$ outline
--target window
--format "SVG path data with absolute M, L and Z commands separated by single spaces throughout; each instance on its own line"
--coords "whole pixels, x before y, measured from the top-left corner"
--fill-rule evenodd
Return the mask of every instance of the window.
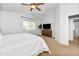
M 23 21 L 22 25 L 23 23 L 23 28 L 26 30 L 35 30 L 36 28 L 36 23 L 33 21 Z

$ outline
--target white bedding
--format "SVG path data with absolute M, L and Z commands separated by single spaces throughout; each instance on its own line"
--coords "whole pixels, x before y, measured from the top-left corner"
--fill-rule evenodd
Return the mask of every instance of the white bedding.
M 28 56 L 37 55 L 43 51 L 49 51 L 49 49 L 44 41 L 41 37 L 34 35 L 26 33 L 21 33 L 19 34 L 15 34 L 5 35 L 4 34 L 0 40 L 0 56 Z

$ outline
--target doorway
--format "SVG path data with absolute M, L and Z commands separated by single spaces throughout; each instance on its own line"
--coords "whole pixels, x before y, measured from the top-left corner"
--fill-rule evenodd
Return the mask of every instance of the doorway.
M 74 28 L 73 32 L 74 36 L 73 34 L 74 39 L 79 39 L 79 19 L 75 19 L 73 20 L 74 24 L 73 22 L 73 28 Z
M 72 15 L 71 17 L 70 15 L 69 22 L 69 44 L 77 45 L 78 44 L 79 46 L 79 15 Z

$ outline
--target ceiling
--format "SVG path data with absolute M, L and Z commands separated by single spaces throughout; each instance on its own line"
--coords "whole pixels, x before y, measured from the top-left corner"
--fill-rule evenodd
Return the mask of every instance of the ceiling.
M 2 3 L 1 6 L 2 4 L 2 9 L 13 11 L 20 12 L 29 12 L 30 7 L 28 6 L 24 6 L 19 3 Z M 53 8 L 58 4 L 54 3 L 45 3 L 45 4 L 38 7 L 43 10 L 41 12 L 35 9 L 30 13 L 46 13 L 44 12 L 51 8 Z
M 46 3 L 43 5 L 42 5 L 38 7 L 42 10 L 40 11 L 39 11 L 36 9 L 35 9 L 32 11 L 31 12 L 29 11 L 30 7 L 28 6 L 24 6 L 20 4 L 22 3 L 0 3 L 1 7 L 2 10 L 6 10 L 11 11 L 22 13 L 28 13 L 38 15 L 42 15 L 48 11 L 49 9 L 54 8 L 56 7 L 57 3 Z

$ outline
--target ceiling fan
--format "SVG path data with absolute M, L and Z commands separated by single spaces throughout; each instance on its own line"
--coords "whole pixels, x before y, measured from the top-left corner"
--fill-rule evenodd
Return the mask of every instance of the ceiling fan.
M 32 7 L 31 8 L 30 11 L 34 10 L 32 9 L 37 9 L 38 11 L 42 11 L 41 10 L 38 6 L 45 4 L 43 3 L 30 3 L 32 4 L 21 3 L 21 5 L 28 6 Z

